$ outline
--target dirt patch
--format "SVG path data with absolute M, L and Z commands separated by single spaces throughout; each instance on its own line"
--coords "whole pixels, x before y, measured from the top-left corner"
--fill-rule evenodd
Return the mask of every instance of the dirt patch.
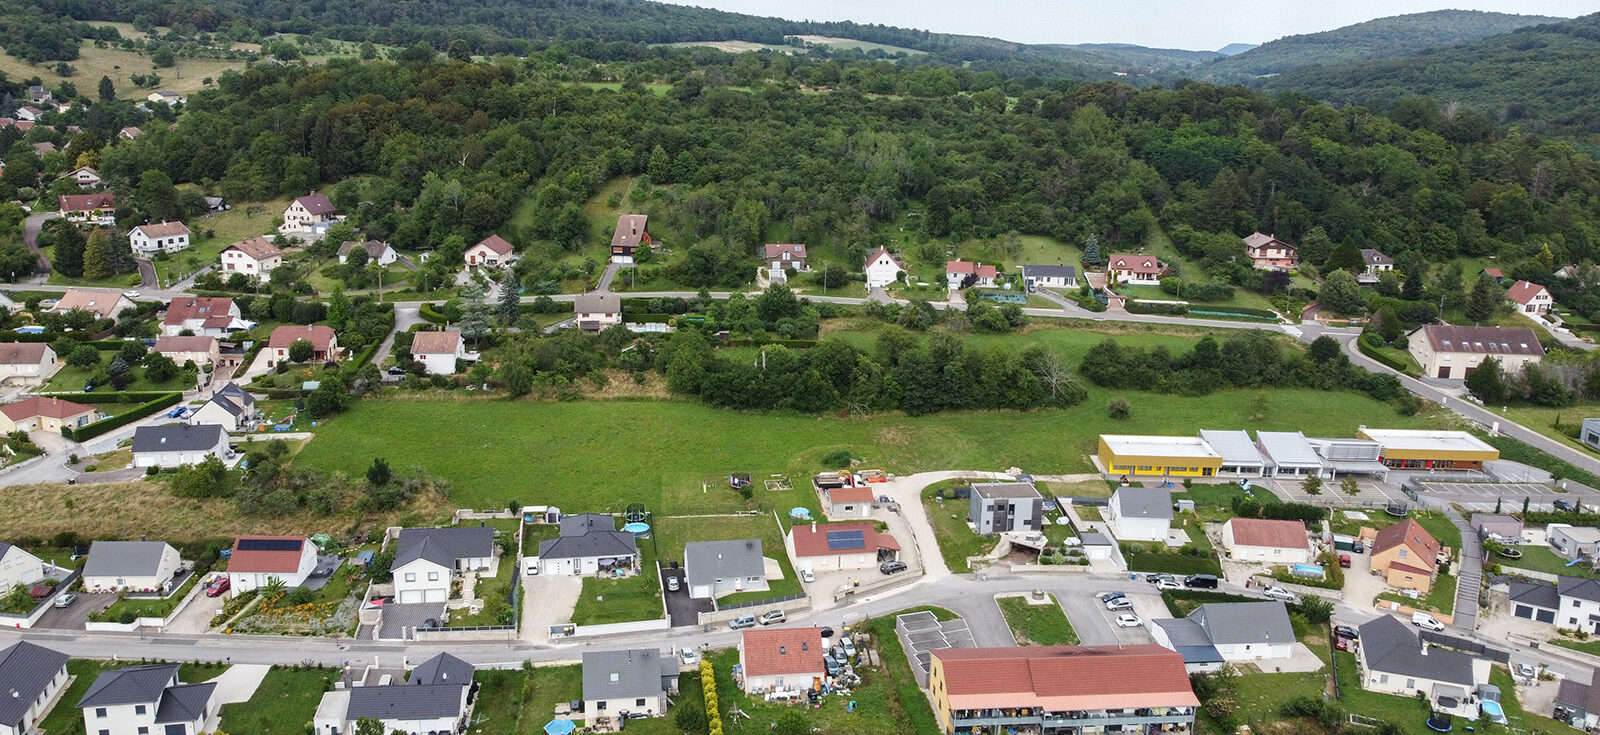
M 876 442 L 885 447 L 899 447 L 908 446 L 911 440 L 910 431 L 903 427 L 888 426 L 881 429 L 877 432 L 875 438 Z
M 582 393 L 585 398 L 602 400 L 647 398 L 652 399 L 667 399 L 673 397 L 662 374 L 655 371 L 644 371 L 642 382 L 636 382 L 631 371 L 614 370 L 606 370 L 608 381 L 606 387 L 596 387 L 593 382 L 586 380 L 581 382 Z

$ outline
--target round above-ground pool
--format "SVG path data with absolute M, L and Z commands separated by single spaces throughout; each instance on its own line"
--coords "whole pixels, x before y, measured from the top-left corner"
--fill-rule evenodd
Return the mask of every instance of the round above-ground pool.
M 1485 700 L 1480 703 L 1480 711 L 1489 718 L 1491 722 L 1499 724 L 1506 724 L 1507 720 L 1499 702 Z

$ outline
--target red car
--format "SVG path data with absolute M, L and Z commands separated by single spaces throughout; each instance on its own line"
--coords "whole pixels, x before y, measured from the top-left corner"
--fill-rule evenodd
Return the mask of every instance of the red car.
M 1338 559 L 1340 568 L 1350 568 L 1352 563 L 1351 555 L 1347 554 L 1341 554 Z
M 1334 646 L 1337 651 L 1349 651 L 1348 640 L 1341 636 L 1336 636 Z
M 218 578 L 207 584 L 205 590 L 205 594 L 210 597 L 216 597 L 229 590 L 231 586 L 230 578 L 224 576 Z

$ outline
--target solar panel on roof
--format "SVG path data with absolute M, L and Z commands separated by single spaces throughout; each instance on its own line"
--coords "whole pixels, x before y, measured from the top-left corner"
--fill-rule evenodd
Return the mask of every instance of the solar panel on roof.
M 832 550 L 855 549 L 865 548 L 865 542 L 863 532 L 859 530 L 850 530 L 846 531 L 827 531 L 827 540 L 828 548 Z
M 238 543 L 238 550 L 243 551 L 299 551 L 302 546 L 302 541 L 298 539 L 241 539 Z

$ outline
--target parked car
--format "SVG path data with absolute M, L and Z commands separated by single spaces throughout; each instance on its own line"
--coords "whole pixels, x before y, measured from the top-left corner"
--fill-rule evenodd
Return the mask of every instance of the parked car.
M 1208 574 L 1192 574 L 1185 578 L 1185 586 L 1189 588 L 1193 588 L 1216 589 L 1220 583 L 1216 576 Z
M 1286 602 L 1296 602 L 1298 599 L 1294 593 L 1279 586 L 1269 586 L 1263 592 L 1264 595 L 1272 599 L 1280 600 Z
M 1427 612 L 1413 612 L 1412 619 L 1412 623 L 1423 629 L 1435 632 L 1441 632 L 1445 630 L 1445 625 Z
M 675 576 L 667 576 L 667 590 L 670 592 L 678 592 L 681 588 L 681 583 L 679 577 Z
M 1569 502 L 1563 499 L 1553 499 L 1552 504 L 1553 508 L 1558 511 L 1569 511 L 1573 510 L 1573 505 Z
M 1156 573 L 1152 574 L 1147 574 L 1144 580 L 1152 584 L 1158 584 L 1162 581 L 1169 581 L 1176 582 L 1177 580 L 1174 575 L 1166 573 Z
M 696 666 L 698 662 L 698 653 L 692 648 L 685 647 L 680 649 L 679 656 L 681 666 L 690 667 Z
M 1334 627 L 1334 631 L 1337 636 L 1353 640 L 1359 640 L 1359 633 L 1354 627 L 1345 625 L 1339 625 Z
M 884 561 L 880 566 L 880 572 L 887 575 L 904 571 L 908 568 L 904 562 L 896 560 Z
M 230 578 L 223 576 L 215 579 L 208 583 L 205 588 L 205 594 L 209 597 L 215 597 L 219 596 L 230 589 L 231 585 Z
M 854 660 L 857 654 L 857 650 L 850 636 L 841 636 L 839 645 L 842 647 L 849 660 Z
M 136 290 L 130 290 L 123 293 L 123 296 L 131 300 L 136 300 L 140 298 L 142 294 L 139 290 L 135 289 Z
M 831 676 L 836 675 L 842 672 L 842 664 L 835 659 L 831 653 L 824 653 L 824 661 L 826 673 Z
M 1125 597 L 1118 597 L 1105 602 L 1105 607 L 1109 610 L 1114 612 L 1119 611 L 1129 610 L 1133 608 L 1133 604 L 1131 600 Z
M 745 614 L 733 620 L 729 623 L 731 629 L 738 630 L 738 629 L 754 627 L 758 624 L 755 614 Z
M 66 593 L 58 596 L 52 605 L 57 608 L 67 608 L 73 605 L 77 599 L 77 595 L 70 593 Z
M 1342 568 L 1350 568 L 1352 564 L 1352 559 L 1350 554 L 1341 554 L 1339 557 L 1339 566 Z
M 783 610 L 775 609 L 762 614 L 759 619 L 761 626 L 784 622 L 787 618 Z
M 1183 590 L 1185 586 L 1172 579 L 1163 579 L 1156 582 L 1156 590 Z
M 1108 602 L 1113 599 L 1122 598 L 1126 596 L 1122 591 L 1110 591 L 1108 592 L 1100 593 L 1097 597 L 1103 602 Z
M 1533 679 L 1536 675 L 1536 670 L 1532 665 L 1525 663 L 1519 663 L 1515 665 L 1515 672 L 1517 677 L 1525 679 Z
M 1116 622 L 1117 626 L 1123 628 L 1134 628 L 1141 627 L 1142 623 L 1141 619 L 1137 615 L 1129 614 L 1118 615 Z
M 1334 644 L 1335 651 L 1349 651 L 1349 639 L 1342 637 L 1335 637 Z
M 813 572 L 810 568 L 803 568 L 800 573 L 802 580 L 807 583 L 815 582 L 815 576 Z

